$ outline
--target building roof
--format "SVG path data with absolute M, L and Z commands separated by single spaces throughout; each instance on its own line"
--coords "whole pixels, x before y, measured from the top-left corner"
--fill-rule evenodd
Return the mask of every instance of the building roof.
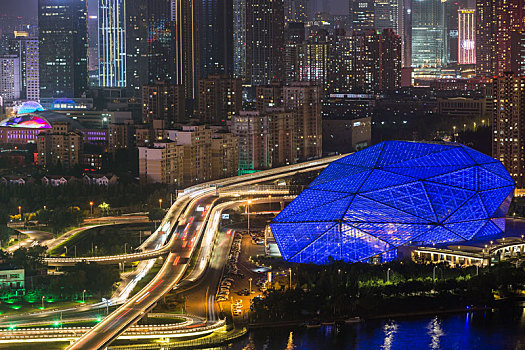
M 61 122 L 66 122 L 70 123 L 73 130 L 86 129 L 80 122 L 65 115 L 51 111 L 38 111 L 24 114 L 19 114 L 6 119 L 0 122 L 0 127 L 22 128 L 33 129 L 51 129 L 54 123 Z
M 422 143 L 391 141 L 373 146 L 333 162 L 289 205 L 274 220 L 270 226 L 284 258 L 289 261 L 323 263 L 328 261 L 328 257 L 349 262 L 364 261 L 378 256 L 383 262 L 396 258 L 397 247 L 412 243 L 433 244 L 462 241 L 502 234 L 505 227 L 505 219 L 515 188 L 515 183 L 505 168 L 499 161 L 465 146 L 453 143 Z

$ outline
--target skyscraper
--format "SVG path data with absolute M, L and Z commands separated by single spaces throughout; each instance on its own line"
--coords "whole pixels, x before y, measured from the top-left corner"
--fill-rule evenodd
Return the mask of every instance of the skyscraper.
M 516 182 L 518 188 L 524 188 L 525 184 L 524 172 L 525 162 L 524 140 L 525 124 L 525 118 L 523 117 L 525 109 L 525 77 L 512 74 L 507 72 L 494 80 L 493 85 L 494 109 L 493 124 L 493 138 L 492 147 L 493 157 L 501 161 Z
M 9 46 L 9 54 L 16 55 L 19 59 L 19 71 L 20 75 L 19 79 L 20 83 L 20 98 L 35 101 L 39 101 L 39 51 L 38 38 L 34 37 L 29 37 L 27 32 L 15 32 L 15 38 L 10 41 Z
M 475 31 L 476 27 L 475 18 L 475 9 L 459 9 L 458 12 L 458 64 L 476 64 L 475 37 Z
M 307 0 L 284 0 L 285 16 L 285 23 L 296 22 L 306 22 L 308 18 L 308 9 Z
M 126 87 L 126 29 L 125 0 L 99 0 L 99 14 L 98 18 L 99 28 L 99 85 L 105 87 Z
M 385 29 L 392 29 L 396 33 L 398 33 L 398 23 L 399 15 L 398 0 L 376 0 L 375 4 L 374 13 L 374 28 L 377 30 L 382 32 Z
M 496 0 L 476 0 L 476 75 L 484 77 L 490 77 L 497 74 L 496 45 L 497 23 L 496 4 Z
M 445 7 L 446 3 L 439 0 L 420 0 L 412 2 L 412 61 L 411 63 L 414 68 L 414 77 L 421 78 L 440 78 L 441 68 L 447 64 L 447 42 L 445 15 Z
M 0 103 L 7 101 L 11 101 L 19 99 L 21 90 L 20 85 L 20 69 L 19 58 L 15 55 L 0 55 Z
M 125 7 L 127 21 L 126 34 L 126 52 L 127 56 L 126 67 L 126 82 L 128 93 L 132 96 L 140 96 L 142 86 L 155 83 L 156 81 L 171 80 L 175 78 L 175 60 L 173 46 L 174 23 L 172 16 L 179 14 L 171 9 L 178 4 L 170 0 L 144 0 L 142 1 L 127 1 Z
M 174 24 L 174 42 L 175 48 L 174 52 L 175 72 L 175 79 L 174 83 L 178 85 L 184 85 L 187 99 L 188 101 L 192 101 L 196 99 L 198 94 L 198 83 L 200 76 L 200 50 L 199 46 L 201 42 L 199 38 L 199 4 L 193 0 L 172 0 L 172 20 Z M 191 102 L 187 106 L 191 107 Z
M 350 0 L 349 4 L 350 22 L 350 29 L 358 33 L 361 33 L 367 30 L 374 29 L 375 21 L 375 0 Z
M 226 74 L 231 75 L 233 72 L 233 0 L 202 0 L 200 3 L 199 32 L 200 38 L 200 78 L 206 78 L 210 75 L 221 74 Z
M 233 56 L 233 76 L 244 80 L 246 77 L 246 0 L 233 0 Z
M 86 0 L 39 0 L 38 7 L 39 26 L 40 76 L 40 98 L 67 97 L 80 97 L 88 90 L 88 78 L 87 53 L 88 49 L 87 38 L 87 5 Z
M 254 86 L 269 84 L 272 80 L 282 81 L 284 77 L 284 65 L 283 61 L 284 51 L 284 7 L 283 0 L 246 0 L 246 32 L 247 42 L 246 49 L 247 81 Z

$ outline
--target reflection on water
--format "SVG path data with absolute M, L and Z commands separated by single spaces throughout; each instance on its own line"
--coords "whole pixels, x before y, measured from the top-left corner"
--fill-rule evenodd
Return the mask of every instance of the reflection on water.
M 440 349 L 440 339 L 444 334 L 444 333 L 441 327 L 441 322 L 440 320 L 436 315 L 429 323 L 427 327 L 428 331 L 429 336 L 430 334 L 431 340 L 430 347 L 428 348 L 435 350 Z
M 443 350 L 525 350 L 525 309 L 521 305 L 505 311 L 483 311 L 460 314 L 415 318 L 369 321 L 358 324 L 342 326 L 323 326 L 317 329 L 295 328 L 276 328 L 251 331 L 249 335 L 226 347 L 220 349 L 225 350 L 301 350 L 305 349 L 338 350 L 368 350 L 372 349 L 393 350 L 418 350 L 422 349 Z
M 394 336 L 398 327 L 398 325 L 393 321 L 389 321 L 384 325 L 383 329 L 384 333 L 384 341 L 382 347 L 383 350 L 391 350 L 392 345 L 394 338 Z

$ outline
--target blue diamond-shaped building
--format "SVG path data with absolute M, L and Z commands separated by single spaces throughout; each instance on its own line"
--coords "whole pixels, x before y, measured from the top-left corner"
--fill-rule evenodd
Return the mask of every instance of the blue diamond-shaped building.
M 350 262 L 369 261 L 373 258 L 384 262 L 394 259 L 397 254 L 397 247 L 411 243 L 426 244 L 466 241 L 500 234 L 504 232 L 506 215 L 514 193 L 515 183 L 505 168 L 499 161 L 463 145 L 452 143 L 425 143 L 389 141 L 368 148 L 333 162 L 291 203 L 273 220 L 270 226 L 283 258 L 292 262 L 326 263 L 329 257 Z

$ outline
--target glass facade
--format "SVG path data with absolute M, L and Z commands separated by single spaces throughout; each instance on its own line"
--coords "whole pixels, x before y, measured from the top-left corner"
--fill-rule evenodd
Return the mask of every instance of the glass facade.
M 505 227 L 505 217 L 515 189 L 514 181 L 500 162 L 468 147 L 453 143 L 422 143 L 389 141 L 368 148 L 332 163 L 290 204 L 278 215 L 270 225 L 283 258 L 288 261 L 302 263 L 326 263 L 329 257 L 349 262 L 368 261 L 373 258 L 385 261 L 395 259 L 398 246 L 409 244 L 427 244 L 466 241 L 502 234 Z

